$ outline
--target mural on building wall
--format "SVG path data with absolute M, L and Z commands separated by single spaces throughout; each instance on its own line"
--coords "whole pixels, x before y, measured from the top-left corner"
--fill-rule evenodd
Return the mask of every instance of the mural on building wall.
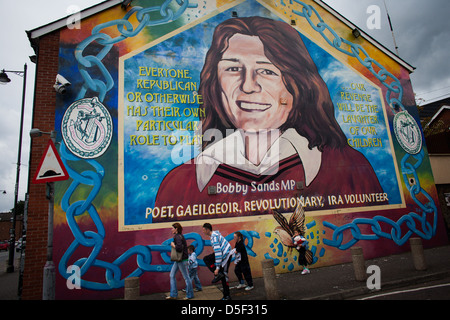
M 278 213 L 288 218 L 299 205 L 306 210 L 306 235 L 313 258 L 313 265 L 320 266 L 346 262 L 350 256 L 344 251 L 360 241 L 368 258 L 402 251 L 402 245 L 414 234 L 437 244 L 446 240 L 436 205 L 437 197 L 420 127 L 407 71 L 367 43 L 361 45 L 344 33 L 342 23 L 312 1 L 185 1 L 181 4 L 168 0 L 155 7 L 152 1 L 140 0 L 126 12 L 117 6 L 82 21 L 81 28 L 61 30 L 60 73 L 72 80 L 72 92 L 58 99 L 56 126 L 62 134 L 60 153 L 72 180 L 57 184 L 57 199 L 60 204 L 55 210 L 55 258 L 58 262 L 57 296 L 69 298 L 78 296 L 77 290 L 68 289 L 66 278 L 72 282 L 70 265 L 80 267 L 80 288 L 105 292 L 105 297 L 112 296 L 128 276 L 140 276 L 143 292 L 168 291 L 169 278 L 157 274 L 170 271 L 171 224 L 176 220 L 184 226 L 186 239 L 195 246 L 200 259 L 212 251 L 209 239 L 202 239 L 202 223 L 209 222 L 233 243 L 233 232 L 243 233 L 255 275 L 261 273 L 259 259 L 273 259 L 279 272 L 299 270 L 298 256 L 281 239 Z M 200 277 L 209 282 L 210 273 L 200 268 Z
M 309 210 L 320 211 L 338 208 L 381 206 L 401 203 L 399 188 L 379 90 L 356 74 L 349 78 L 338 76 L 331 88 L 333 96 L 338 98 L 337 119 L 330 93 L 298 31 L 284 22 L 258 16 L 229 19 L 229 11 L 206 20 L 213 26 L 217 25 L 212 41 L 205 58 L 191 58 L 197 56 L 192 48 L 202 48 L 196 41 L 205 30 L 204 24 L 200 24 L 124 60 L 124 92 L 123 111 L 124 133 L 124 227 L 139 224 L 151 225 L 168 221 L 250 216 L 265 214 L 272 210 L 293 211 L 298 201 Z M 321 71 L 328 78 L 333 71 L 352 75 L 349 69 L 322 51 L 328 62 Z M 384 174 L 390 177 L 381 183 L 364 153 L 371 157 L 382 179 Z M 230 10 L 243 11 L 247 3 Z M 265 8 L 261 7 L 261 15 L 270 15 Z M 310 43 L 311 51 L 322 50 Z M 345 81 L 351 81 L 346 89 L 341 86 Z M 356 98 L 359 103 L 354 106 L 350 101 Z M 137 172 L 144 179 L 136 179 Z

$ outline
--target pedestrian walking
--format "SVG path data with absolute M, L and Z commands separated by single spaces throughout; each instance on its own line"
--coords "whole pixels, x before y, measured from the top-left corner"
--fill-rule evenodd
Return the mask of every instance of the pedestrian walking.
M 310 271 L 307 266 L 308 264 L 308 258 L 312 258 L 312 255 L 310 251 L 306 249 L 307 243 L 308 243 L 306 239 L 303 235 L 302 235 L 300 230 L 296 228 L 295 230 L 294 228 L 294 233 L 293 242 L 297 249 L 299 253 L 299 257 L 298 261 L 299 263 L 303 268 L 303 270 L 301 274 L 308 274 L 311 272 Z M 305 255 L 309 255 L 308 257 Z
M 189 276 L 191 280 L 191 282 L 194 281 L 195 285 L 194 291 L 202 291 L 202 286 L 200 280 L 198 276 L 198 265 L 197 256 L 195 252 L 195 248 L 193 245 L 189 245 L 188 248 L 188 252 L 189 256 L 188 261 L 188 266 Z
M 205 264 L 209 269 L 215 276 L 211 283 L 222 282 L 223 292 L 223 296 L 222 300 L 231 300 L 228 280 L 228 273 L 229 267 L 231 260 L 231 246 L 227 240 L 221 235 L 219 231 L 212 231 L 212 225 L 206 222 L 203 226 L 203 232 L 205 235 L 210 236 L 211 244 L 214 250 L 214 253 L 204 257 Z
M 245 247 L 244 241 L 242 233 L 238 231 L 234 233 L 235 247 L 236 252 L 235 257 L 235 273 L 239 281 L 238 289 L 243 288 L 248 291 L 254 289 L 253 283 L 250 265 L 249 263 L 247 251 Z M 244 278 L 247 283 L 246 287 L 244 283 Z
M 188 259 L 187 244 L 185 239 L 182 233 L 183 228 L 179 223 L 175 223 L 171 226 L 173 227 L 172 231 L 173 237 L 174 242 L 171 242 L 171 247 L 179 254 L 181 253 L 179 260 L 175 260 L 172 266 L 170 273 L 170 296 L 166 297 L 166 299 L 177 299 L 178 293 L 175 276 L 179 269 L 186 283 L 186 295 L 185 300 L 194 298 L 192 282 L 189 276 L 188 269 Z

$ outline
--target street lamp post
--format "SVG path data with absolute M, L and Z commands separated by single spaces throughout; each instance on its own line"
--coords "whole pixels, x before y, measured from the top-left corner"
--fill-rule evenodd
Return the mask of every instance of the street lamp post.
M 0 82 L 7 83 L 11 81 L 8 77 L 6 73 L 9 72 L 14 73 L 18 75 L 23 75 L 23 84 L 22 103 L 21 110 L 20 131 L 19 135 L 18 156 L 16 174 L 15 194 L 14 199 L 14 205 L 12 221 L 12 225 L 10 231 L 10 246 L 8 262 L 7 268 L 6 272 L 10 273 L 14 272 L 14 255 L 15 235 L 17 212 L 17 207 L 19 186 L 20 174 L 21 158 L 22 142 L 23 122 L 24 118 L 25 98 L 26 86 L 27 66 L 25 63 L 23 71 L 13 71 L 3 70 L 0 73 Z

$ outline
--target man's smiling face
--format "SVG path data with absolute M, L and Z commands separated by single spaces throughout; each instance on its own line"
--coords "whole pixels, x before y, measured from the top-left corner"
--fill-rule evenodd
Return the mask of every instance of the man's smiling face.
M 236 34 L 229 39 L 229 45 L 218 65 L 218 74 L 222 92 L 222 100 L 226 114 L 235 126 L 239 129 L 249 130 L 278 129 L 286 120 L 292 108 L 293 97 L 287 90 L 283 82 L 281 71 L 265 56 L 263 44 L 259 37 L 240 34 Z

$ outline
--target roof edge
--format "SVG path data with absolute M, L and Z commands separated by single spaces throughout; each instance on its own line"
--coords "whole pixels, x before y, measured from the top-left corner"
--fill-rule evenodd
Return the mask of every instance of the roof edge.
M 416 69 L 408 63 L 362 30 L 327 4 L 320 0 L 312 0 L 316 3 L 329 12 L 350 28 L 353 29 L 357 28 L 360 32 L 362 37 L 386 54 L 395 61 L 407 69 L 411 73 Z M 71 15 L 65 17 L 40 27 L 27 31 L 26 31 L 32 47 L 36 47 L 37 39 L 42 36 L 67 26 L 67 20 Z M 85 9 L 80 12 L 80 20 L 96 14 L 119 4 L 123 2 L 123 0 L 107 0 L 105 1 Z
M 40 37 L 49 33 L 67 26 L 67 19 L 73 15 L 67 15 L 66 17 L 59 19 L 55 21 L 28 31 L 26 31 L 30 41 L 32 44 Z M 80 20 L 89 17 L 119 4 L 123 2 L 123 0 L 107 0 L 93 6 L 80 11 Z
M 434 114 L 434 115 L 429 122 L 425 125 L 424 129 L 430 126 L 433 121 L 445 110 L 450 110 L 450 106 L 444 105 Z
M 357 28 L 363 38 L 372 44 L 383 52 L 395 61 L 407 69 L 412 74 L 416 68 L 411 65 L 375 39 L 365 32 L 355 24 L 350 21 L 327 4 L 320 0 L 312 0 L 316 3 L 328 11 L 346 25 L 353 30 Z

